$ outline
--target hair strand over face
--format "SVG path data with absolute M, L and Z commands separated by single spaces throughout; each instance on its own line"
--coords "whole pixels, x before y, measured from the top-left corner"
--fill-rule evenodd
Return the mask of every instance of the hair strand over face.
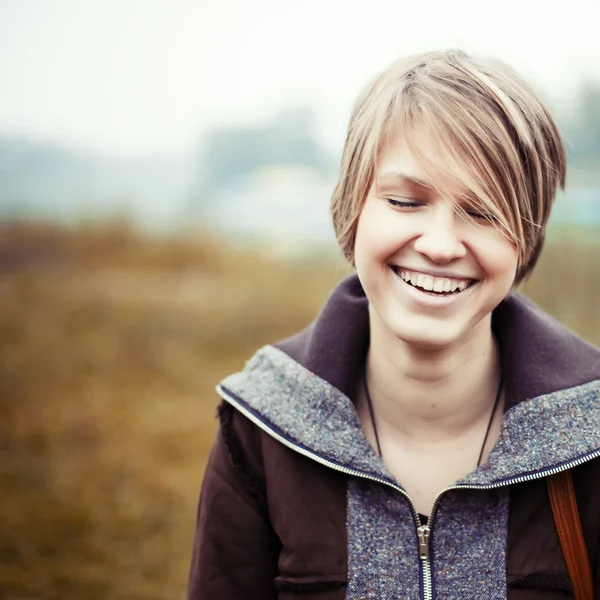
M 339 179 L 331 198 L 331 210 L 337 239 L 345 257 L 352 263 L 357 222 L 367 195 L 374 181 L 378 161 L 388 146 L 402 137 L 415 158 L 435 181 L 450 177 L 457 182 L 470 202 L 493 215 L 495 224 L 519 250 L 519 264 L 515 284 L 520 283 L 529 275 L 542 249 L 546 227 L 558 188 L 564 188 L 566 173 L 565 149 L 555 121 L 531 87 L 509 67 L 490 59 L 475 59 L 460 51 L 452 50 L 418 55 L 395 62 L 372 82 L 359 97 L 351 117 L 342 156 Z M 417 132 L 424 129 L 435 138 L 440 157 L 425 156 L 414 140 Z M 453 202 L 459 199 L 448 196 Z

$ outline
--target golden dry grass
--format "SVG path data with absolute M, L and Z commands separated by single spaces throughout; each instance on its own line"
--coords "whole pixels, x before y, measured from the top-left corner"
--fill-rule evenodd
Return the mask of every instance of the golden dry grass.
M 205 461 L 215 430 L 216 384 L 223 375 L 238 369 L 256 346 L 290 333 L 308 323 L 341 273 L 337 267 L 313 269 L 306 265 L 284 265 L 260 256 L 237 253 L 197 239 L 160 241 L 144 239 L 125 227 L 71 231 L 42 226 L 5 226 L 0 234 L 0 326 L 1 330 L 0 393 L 0 598 L 127 599 L 183 598 L 191 548 L 197 496 Z
M 290 334 L 309 322 L 345 269 L 335 262 L 285 264 L 263 256 L 227 250 L 205 236 L 175 240 L 150 240 L 123 226 L 70 230 L 46 226 L 5 226 L 0 231 L 0 492 L 0 599 L 159 599 L 184 597 L 199 485 L 215 428 L 216 384 L 223 375 L 238 369 L 258 346 Z M 563 242 L 547 247 L 537 274 L 527 287 L 527 293 L 585 337 L 600 345 L 598 260 L 600 246 Z

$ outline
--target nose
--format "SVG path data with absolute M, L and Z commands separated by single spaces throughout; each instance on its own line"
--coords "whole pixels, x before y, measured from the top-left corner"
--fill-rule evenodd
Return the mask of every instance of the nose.
M 431 261 L 443 264 L 464 257 L 467 251 L 460 234 L 460 218 L 450 204 L 446 202 L 440 202 L 432 209 L 424 220 L 420 234 L 414 245 L 416 251 L 428 257 Z

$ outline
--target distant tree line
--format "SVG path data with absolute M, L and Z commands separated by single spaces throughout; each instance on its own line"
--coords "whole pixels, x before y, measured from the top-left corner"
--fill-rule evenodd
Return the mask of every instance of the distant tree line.
M 600 84 L 592 82 L 586 82 L 580 91 L 575 105 L 569 114 L 568 119 L 564 126 L 565 137 L 569 158 L 572 164 L 589 168 L 595 168 L 600 175 Z
M 207 179 L 206 184 L 207 192 L 225 185 L 235 185 L 238 181 L 242 186 L 244 178 L 262 166 L 267 165 L 273 166 L 290 164 L 311 167 L 318 171 L 326 171 L 332 166 L 331 161 L 317 141 L 315 132 L 316 116 L 314 110 L 307 108 L 285 109 L 271 121 L 262 125 L 241 127 L 237 126 L 214 130 L 207 137 L 204 145 L 203 158 Z
M 203 142 L 202 161 L 204 176 L 203 191 L 207 196 L 214 190 L 227 186 L 243 185 L 248 175 L 265 165 L 273 166 L 291 164 L 311 167 L 318 171 L 331 173 L 337 166 L 333 157 L 327 155 L 317 141 L 316 130 L 316 113 L 312 108 L 286 109 L 265 124 L 252 126 L 233 126 L 216 129 L 209 133 Z M 588 81 L 581 88 L 574 104 L 560 121 L 561 129 L 564 134 L 570 168 L 576 172 L 575 184 L 581 173 L 586 173 L 586 181 L 600 188 L 600 84 Z

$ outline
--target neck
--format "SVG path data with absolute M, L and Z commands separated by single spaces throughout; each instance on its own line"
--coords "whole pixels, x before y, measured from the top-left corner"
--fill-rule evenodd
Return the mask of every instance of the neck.
M 416 347 L 385 333 L 371 312 L 371 338 L 366 367 L 366 377 L 379 425 L 383 429 L 416 440 L 424 441 L 449 439 L 468 431 L 489 419 L 500 379 L 500 364 L 498 347 L 491 330 L 491 320 L 483 321 L 471 331 L 469 337 L 444 348 L 430 348 Z

